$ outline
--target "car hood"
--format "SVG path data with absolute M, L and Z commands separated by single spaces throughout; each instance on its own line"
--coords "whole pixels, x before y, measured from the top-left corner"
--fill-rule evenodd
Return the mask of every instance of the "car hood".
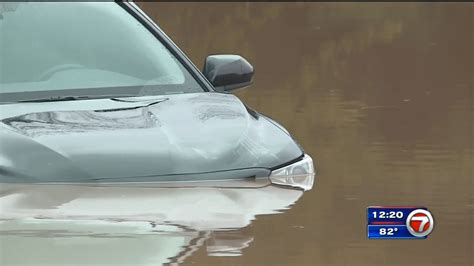
M 219 93 L 194 93 L 185 94 L 127 98 L 35 103 L 20 103 L 0 105 L 0 181 L 23 182 L 132 181 L 166 181 L 177 180 L 237 178 L 260 176 L 268 176 L 271 169 L 302 156 L 302 151 L 288 133 L 268 119 L 249 109 L 236 96 Z

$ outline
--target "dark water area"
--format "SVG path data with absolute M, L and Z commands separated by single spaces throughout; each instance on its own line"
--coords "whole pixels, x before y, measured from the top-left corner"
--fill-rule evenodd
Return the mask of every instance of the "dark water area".
M 307 193 L 285 214 L 259 217 L 248 226 L 230 233 L 254 239 L 242 251 L 241 256 L 226 257 L 209 255 L 206 242 L 183 262 L 190 265 L 473 265 L 474 259 L 473 104 L 473 61 L 474 6 L 468 3 L 363 3 L 138 3 L 201 69 L 207 54 L 232 53 L 243 55 L 256 67 L 255 85 L 235 93 L 250 106 L 282 123 L 316 161 L 318 174 L 315 188 Z M 370 205 L 424 205 L 432 211 L 436 222 L 435 229 L 427 240 L 413 241 L 368 240 L 366 234 L 366 207 Z

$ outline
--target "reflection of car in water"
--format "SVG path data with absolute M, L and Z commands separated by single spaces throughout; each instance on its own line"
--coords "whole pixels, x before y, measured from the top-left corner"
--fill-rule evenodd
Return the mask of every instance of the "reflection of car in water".
M 45 185 L 5 184 L 0 189 L 0 262 L 5 265 L 155 265 L 166 262 L 182 262 L 199 248 L 204 248 L 210 256 L 231 256 L 240 255 L 242 249 L 250 245 L 254 237 L 233 230 L 248 226 L 256 215 L 273 214 L 279 213 L 288 208 L 304 193 L 300 190 L 284 189 L 269 185 L 261 188 L 221 188 L 199 187 L 178 188 L 102 186 L 84 185 Z
M 157 26 L 133 3 L 18 3 L 1 3 L 0 29 L 2 49 L 0 49 L 0 183 L 75 183 L 156 182 L 245 180 L 249 182 L 259 179 L 276 184 L 308 189 L 312 186 L 313 163 L 311 159 L 280 124 L 244 105 L 236 96 L 227 92 L 252 84 L 253 68 L 243 57 L 235 55 L 212 55 L 207 58 L 202 74 Z

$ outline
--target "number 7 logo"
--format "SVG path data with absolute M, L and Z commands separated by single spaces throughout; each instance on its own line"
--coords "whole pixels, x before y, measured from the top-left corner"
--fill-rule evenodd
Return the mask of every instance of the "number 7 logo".
M 433 229 L 434 225 L 434 221 L 432 216 L 430 212 L 426 210 L 420 209 L 416 209 L 409 214 L 406 221 L 406 226 L 408 230 L 413 236 L 420 237 L 425 237 L 431 233 Z
M 417 232 L 422 233 L 420 232 L 424 232 L 425 228 L 425 225 L 428 225 L 429 227 L 429 223 L 430 219 L 426 216 L 414 216 L 411 218 L 410 225 L 411 227 L 416 230 L 416 223 L 413 222 L 420 221 Z

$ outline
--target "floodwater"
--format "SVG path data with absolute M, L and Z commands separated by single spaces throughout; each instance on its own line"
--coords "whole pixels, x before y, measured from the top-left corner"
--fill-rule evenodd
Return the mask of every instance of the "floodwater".
M 241 54 L 256 67 L 255 85 L 235 93 L 250 106 L 282 123 L 314 159 L 318 173 L 314 188 L 308 192 L 270 187 L 255 189 L 218 189 L 206 188 L 164 189 L 83 187 L 67 188 L 3 187 L 12 197 L 25 205 L 41 207 L 56 206 L 59 199 L 66 208 L 44 213 L 44 217 L 58 217 L 54 223 L 27 219 L 22 223 L 4 220 L 0 227 L 0 265 L 158 265 L 169 261 L 189 265 L 474 265 L 473 88 L 473 63 L 474 5 L 467 3 L 448 4 L 396 3 L 138 3 L 201 69 L 206 54 L 225 53 Z M 366 234 L 366 208 L 370 205 L 421 205 L 430 208 L 436 223 L 433 232 L 426 240 L 368 240 Z M 83 217 L 83 210 L 91 211 L 100 223 L 71 222 L 60 217 Z M 126 222 L 115 218 L 109 212 L 117 206 L 123 206 L 120 217 L 129 217 Z M 160 211 L 152 217 L 147 216 L 151 209 Z M 16 213 L 27 217 L 29 213 Z

